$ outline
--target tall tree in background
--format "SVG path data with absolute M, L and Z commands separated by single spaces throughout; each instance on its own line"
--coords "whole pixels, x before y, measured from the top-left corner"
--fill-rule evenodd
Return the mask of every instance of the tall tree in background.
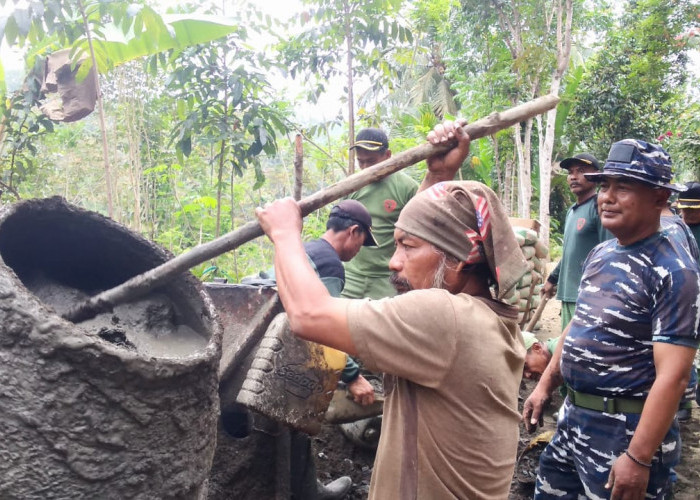
M 572 133 L 594 153 L 604 158 L 611 144 L 624 138 L 631 137 L 653 140 L 662 133 L 676 128 L 685 93 L 684 84 L 687 78 L 687 47 L 681 36 L 697 19 L 700 14 L 697 2 L 685 0 L 670 2 L 663 0 L 637 0 L 626 4 L 626 8 L 617 26 L 607 32 L 604 43 L 605 49 L 598 52 L 587 66 L 583 81 L 579 89 L 572 117 L 576 126 L 571 128 Z
M 171 88 L 178 100 L 177 110 L 180 121 L 176 125 L 171 136 L 181 157 L 190 155 L 194 140 L 213 151 L 211 161 L 216 173 L 216 227 L 214 237 L 221 235 L 220 227 L 223 190 L 229 180 L 233 182 L 234 175 L 240 176 L 250 164 L 255 169 L 256 177 L 255 190 L 265 181 L 258 156 L 264 152 L 272 156 L 277 151 L 276 131 L 286 131 L 283 107 L 278 105 L 266 76 L 261 70 L 270 64 L 263 58 L 247 48 L 242 38 L 245 32 L 242 27 L 240 32 L 223 40 L 184 51 L 173 61 Z
M 457 64 L 472 70 L 462 76 L 456 75 L 452 79 L 474 78 L 483 81 L 478 83 L 457 83 L 458 98 L 463 101 L 483 100 L 488 88 L 488 100 L 499 106 L 505 101 L 512 103 L 528 100 L 545 93 L 559 94 L 562 80 L 569 66 L 572 45 L 577 28 L 589 22 L 589 9 L 598 8 L 601 2 L 584 2 L 580 0 L 492 0 L 488 2 L 473 0 L 461 0 L 461 11 L 453 17 L 452 24 L 465 38 L 457 42 L 469 46 L 466 56 L 467 61 Z M 555 141 L 556 109 L 537 119 L 538 129 L 533 131 L 534 120 L 530 120 L 514 127 L 512 137 L 517 159 L 518 216 L 531 217 L 532 181 L 533 176 L 532 159 L 537 154 L 540 199 L 539 216 L 544 226 L 543 239 L 548 239 L 549 202 L 548 198 Z M 455 42 L 452 46 L 456 56 L 459 46 Z M 536 132 L 537 142 L 533 142 L 533 132 Z M 505 174 L 505 183 L 511 177 Z
M 393 55 L 393 64 L 396 69 L 396 75 L 394 81 L 373 80 L 368 90 L 361 94 L 357 101 L 369 122 L 377 124 L 388 121 L 401 122 L 403 113 L 418 110 L 423 114 L 428 108 L 439 121 L 450 115 L 455 116 L 459 109 L 449 80 L 445 74 L 447 63 L 444 57 L 444 41 L 448 34 L 450 27 L 448 20 L 451 9 L 458 5 L 457 0 L 415 0 L 409 4 L 405 10 L 408 14 L 413 35 L 413 43 L 409 46 L 397 48 Z M 389 118 L 393 114 L 398 116 Z
M 374 81 L 386 82 L 394 73 L 388 54 L 398 46 L 412 42 L 412 35 L 408 28 L 398 20 L 398 13 L 403 0 L 303 0 L 308 10 L 299 15 L 297 20 L 302 29 L 301 33 L 281 43 L 279 48 L 283 57 L 283 63 L 292 77 L 302 76 L 316 85 L 308 96 L 312 101 L 326 90 L 326 85 L 336 77 L 343 74 L 346 83 L 344 89 L 347 100 L 348 132 L 351 144 L 355 135 L 355 81 L 357 73 Z M 348 173 L 354 173 L 354 153 L 351 149 L 348 162 Z
M 482 17 L 485 12 L 475 12 L 468 7 L 463 9 L 461 4 L 457 4 L 458 8 L 453 10 L 448 22 L 449 32 L 446 36 L 441 36 L 445 48 L 446 76 L 450 81 L 457 102 L 461 104 L 461 114 L 468 119 L 473 119 L 510 106 L 518 91 L 519 83 L 511 69 L 511 55 L 501 38 L 499 30 L 495 29 L 495 19 L 485 23 Z M 491 138 L 494 156 L 491 162 L 494 168 L 492 175 L 496 183 L 493 187 L 497 191 L 509 213 L 513 213 L 512 207 L 518 201 L 512 190 L 514 178 L 514 150 L 512 136 L 512 131 L 502 131 Z
M 537 120 L 539 132 L 539 169 L 540 177 L 539 220 L 541 224 L 540 238 L 547 244 L 549 240 L 549 228 L 550 216 L 549 209 L 553 153 L 555 137 L 555 126 L 557 114 L 556 108 L 547 112 L 544 118 L 544 131 L 543 128 L 542 117 L 538 116 Z M 558 95 L 564 73 L 569 66 L 572 38 L 573 0 L 556 0 L 553 4 L 551 14 L 555 19 L 556 40 L 555 45 L 556 64 L 552 71 L 549 86 L 549 94 Z

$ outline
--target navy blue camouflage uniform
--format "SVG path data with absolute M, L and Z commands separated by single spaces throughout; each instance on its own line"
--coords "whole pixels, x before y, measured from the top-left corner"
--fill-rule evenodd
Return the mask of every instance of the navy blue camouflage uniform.
M 574 317 L 562 351 L 561 371 L 567 386 L 582 393 L 612 398 L 645 399 L 655 379 L 653 343 L 662 342 L 694 348 L 698 347 L 698 299 L 689 302 L 688 297 L 697 297 L 700 290 L 698 263 L 673 232 L 664 229 L 649 237 L 627 246 L 618 245 L 616 238 L 598 245 L 587 258 Z M 575 406 L 567 399 L 559 417 L 556 434 L 541 455 L 535 494 L 536 499 L 572 499 L 584 495 L 590 498 L 609 498 L 610 491 L 604 489 L 613 462 L 626 450 L 642 414 L 600 412 Z M 653 459 L 646 498 L 661 498 L 667 486 L 670 469 L 679 462 L 681 446 L 678 423 L 675 419 Z
M 661 226 L 668 231 L 669 235 L 677 238 L 680 244 L 686 247 L 696 262 L 700 261 L 700 251 L 696 240 L 689 226 L 678 215 L 662 215 L 661 220 Z M 695 361 L 691 369 L 689 381 L 680 403 L 679 408 L 692 408 L 692 403 L 696 398 L 698 381 L 697 364 Z

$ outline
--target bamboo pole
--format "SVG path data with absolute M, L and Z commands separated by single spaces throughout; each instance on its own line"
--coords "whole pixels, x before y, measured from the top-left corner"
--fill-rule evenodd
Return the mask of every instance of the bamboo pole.
M 262 229 L 257 221 L 251 221 L 233 231 L 201 245 L 125 282 L 118 286 L 102 292 L 79 304 L 62 316 L 66 319 L 76 323 L 89 319 L 102 312 L 139 297 L 162 285 L 177 275 L 199 264 L 233 249 L 264 234 Z M 427 142 L 399 153 L 380 163 L 360 171 L 322 190 L 299 201 L 302 217 L 334 201 L 361 188 L 431 156 L 444 153 L 453 147 L 454 143 L 443 143 L 436 145 Z M 547 95 L 501 112 L 496 112 L 463 127 L 472 140 L 488 136 L 555 107 L 560 100 L 557 96 Z

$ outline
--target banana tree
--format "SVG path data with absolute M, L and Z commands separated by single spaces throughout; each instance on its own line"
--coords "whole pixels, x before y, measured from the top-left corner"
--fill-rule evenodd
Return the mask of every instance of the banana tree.
M 28 0 L 21 4 L 12 3 L 14 9 L 0 19 L 0 40 L 5 40 L 10 46 L 29 47 L 27 65 L 33 67 L 36 59 L 63 48 L 70 48 L 77 79 L 85 78 L 91 73 L 97 92 L 97 104 L 100 120 L 109 216 L 113 216 L 112 185 L 102 98 L 99 88 L 99 75 L 107 73 L 115 66 L 140 57 L 183 49 L 224 37 L 236 29 L 236 24 L 218 16 L 192 15 L 162 15 L 144 3 L 140 5 L 124 1 L 102 0 Z M 4 140 L 2 132 L 6 127 L 0 125 L 0 143 Z M 7 0 L 0 0 L 0 5 L 6 8 Z M 12 116 L 4 113 L 3 122 Z M 0 90 L 5 95 L 4 84 Z M 97 71 L 89 73 L 93 66 Z

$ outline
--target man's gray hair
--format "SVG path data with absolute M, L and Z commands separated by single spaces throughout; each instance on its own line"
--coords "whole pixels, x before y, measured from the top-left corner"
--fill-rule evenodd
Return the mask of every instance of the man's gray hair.
M 445 288 L 445 277 L 447 270 L 457 265 L 459 261 L 456 257 L 450 256 L 444 251 L 432 244 L 433 251 L 439 255 L 440 259 L 436 268 L 431 287 L 441 289 Z

